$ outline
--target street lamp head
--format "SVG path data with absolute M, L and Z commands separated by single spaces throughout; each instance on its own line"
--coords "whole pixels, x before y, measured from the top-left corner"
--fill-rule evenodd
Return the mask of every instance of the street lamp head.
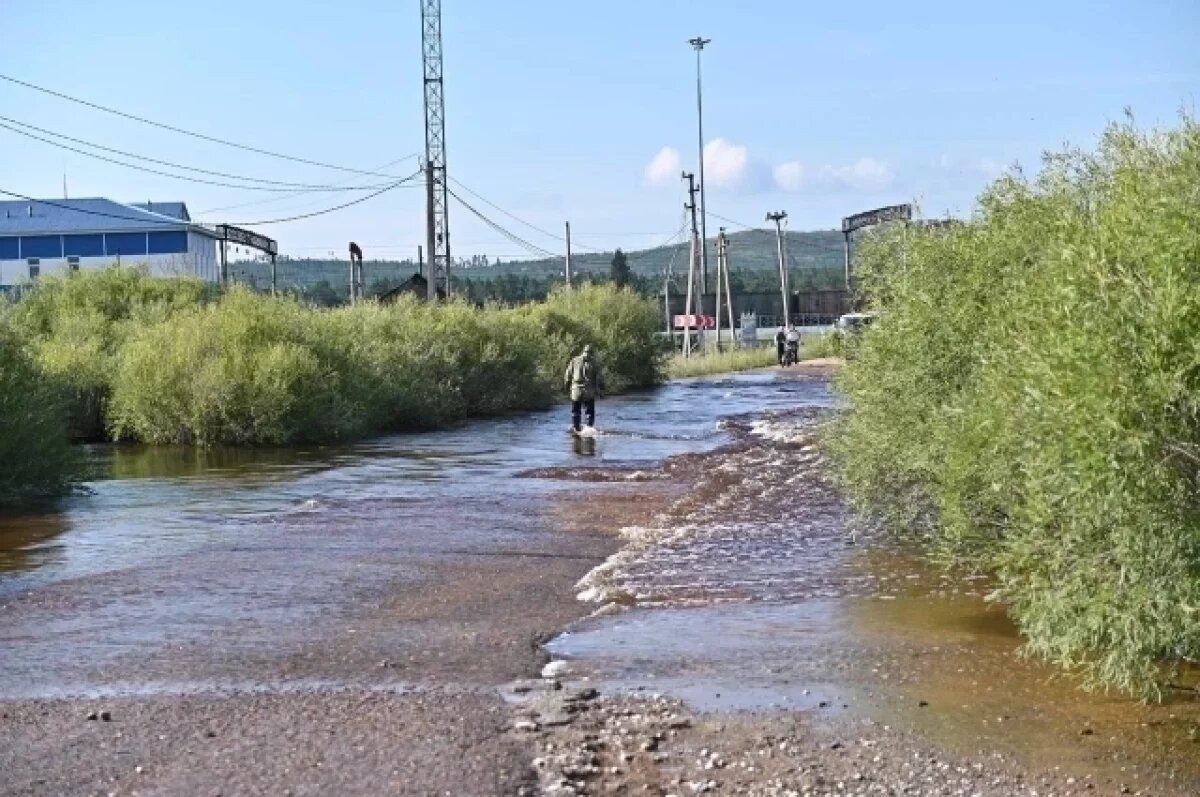
M 694 37 L 696 38 L 689 39 L 689 43 L 697 50 L 701 50 L 705 45 L 711 42 L 711 39 L 705 39 L 701 37 Z

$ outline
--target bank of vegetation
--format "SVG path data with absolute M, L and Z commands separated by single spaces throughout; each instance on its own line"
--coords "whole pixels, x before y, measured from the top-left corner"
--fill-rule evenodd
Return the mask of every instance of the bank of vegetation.
M 612 393 L 653 384 L 662 378 L 663 355 L 657 333 L 660 321 L 657 306 L 626 290 L 598 286 L 552 293 L 544 303 L 513 308 L 495 306 L 482 309 L 458 301 L 431 306 L 410 297 L 386 307 L 370 301 L 353 307 L 318 309 L 291 298 L 272 298 L 239 287 L 220 295 L 198 282 L 149 278 L 135 269 L 115 269 L 44 279 L 23 297 L 0 308 L 5 429 L 0 445 L 22 456 L 0 459 L 0 486 L 21 483 L 46 493 L 63 489 L 72 472 L 40 452 L 58 451 L 71 428 L 76 438 L 102 438 L 158 444 L 278 445 L 345 440 L 386 431 L 435 427 L 466 418 L 547 406 L 559 396 L 565 363 L 587 342 L 594 343 L 605 365 L 607 388 Z
M 1172 664 L 1200 657 L 1200 127 L 1190 118 L 1172 130 L 1144 134 L 1130 124 L 1111 127 L 1094 153 L 1073 151 L 1048 157 L 1037 179 L 1010 174 L 989 187 L 968 223 L 877 236 L 863 248 L 856 267 L 879 323 L 865 331 L 839 382 L 852 407 L 828 437 L 852 499 L 898 529 L 917 530 L 943 559 L 995 574 L 997 591 L 1027 639 L 1027 651 L 1086 674 L 1089 683 L 1154 698 L 1172 675 Z

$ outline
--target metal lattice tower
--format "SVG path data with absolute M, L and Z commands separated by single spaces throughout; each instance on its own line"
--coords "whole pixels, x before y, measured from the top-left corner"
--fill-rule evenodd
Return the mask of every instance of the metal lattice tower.
M 443 69 L 441 27 L 441 0 L 421 0 L 422 26 L 422 47 L 424 70 L 425 144 L 425 163 L 427 187 L 427 248 L 430 267 L 428 277 L 428 298 L 435 301 L 439 288 L 447 298 L 450 294 L 450 250 L 448 218 Z

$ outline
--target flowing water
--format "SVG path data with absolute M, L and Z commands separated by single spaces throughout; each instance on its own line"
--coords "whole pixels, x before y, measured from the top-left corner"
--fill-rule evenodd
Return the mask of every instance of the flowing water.
M 674 383 L 655 391 L 601 401 L 598 440 L 572 439 L 561 411 L 480 421 L 442 432 L 387 437 L 356 445 L 268 451 L 97 448 L 92 452 L 103 476 L 55 512 L 0 518 L 0 698 L 402 685 L 399 676 L 365 666 L 407 647 L 436 655 L 436 637 L 418 623 L 397 623 L 362 606 L 390 606 L 420 592 L 433 574 L 477 557 L 550 555 L 549 540 L 579 513 L 602 515 L 614 495 L 649 484 L 668 485 L 653 521 L 621 529 L 620 550 L 579 584 L 580 598 L 596 602 L 597 613 L 547 644 L 576 671 L 614 688 L 674 693 L 702 710 L 801 710 L 829 718 L 864 716 L 917 730 L 950 747 L 1007 749 L 1039 765 L 1166 772 L 1200 783 L 1197 704 L 1180 694 L 1161 707 L 1083 694 L 1071 680 L 1018 656 L 1019 637 L 1000 609 L 984 601 L 985 580 L 949 577 L 853 522 L 829 481 L 813 430 L 838 404 L 823 377 L 761 373 Z M 329 667 L 312 646 L 332 638 L 354 666 Z M 469 674 L 472 662 L 450 662 Z

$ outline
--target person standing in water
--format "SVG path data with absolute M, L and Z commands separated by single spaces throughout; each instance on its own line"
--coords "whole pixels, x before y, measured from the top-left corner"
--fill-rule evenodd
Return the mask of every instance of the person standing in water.
M 569 392 L 572 405 L 572 419 L 574 432 L 579 432 L 581 428 L 581 418 L 586 421 L 586 426 L 590 427 L 594 425 L 595 415 L 595 400 L 601 388 L 600 366 L 594 356 L 593 347 L 589 343 L 582 348 L 582 353 L 571 360 L 566 370 L 564 381 Z

